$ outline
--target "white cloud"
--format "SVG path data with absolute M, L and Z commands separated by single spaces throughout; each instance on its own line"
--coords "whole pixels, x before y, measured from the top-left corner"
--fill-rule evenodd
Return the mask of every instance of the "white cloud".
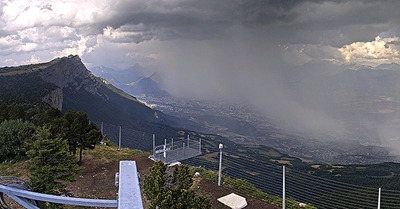
M 89 24 L 92 24 L 99 20 L 95 18 L 98 18 L 106 15 L 106 10 L 110 2 L 105 0 L 101 1 L 92 0 L 84 1 L 79 0 L 63 1 L 59 0 L 51 1 L 23 0 L 18 1 L 5 1 L 2 11 L 3 10 L 2 20 L 5 24 L 3 29 L 10 31 L 21 30 L 34 27 L 61 25 L 73 26 L 77 27 Z
M 88 50 L 92 50 L 86 46 L 86 43 L 89 39 L 89 37 L 81 36 L 79 36 L 79 40 L 71 41 L 69 41 L 69 44 L 63 50 L 59 51 L 54 51 L 51 53 L 58 57 L 61 56 L 76 55 L 82 56 L 85 52 L 88 52 Z
M 41 60 L 38 56 L 34 55 L 32 55 L 30 60 L 31 61 L 29 62 L 34 64 L 35 63 L 39 63 Z
M 30 42 L 29 43 L 25 43 L 18 46 L 16 50 L 18 52 L 29 52 L 35 50 L 37 48 L 38 44 Z
M 400 37 L 394 37 L 381 39 L 378 35 L 373 41 L 365 42 L 356 42 L 346 45 L 339 49 L 343 57 L 347 62 L 361 64 L 374 65 L 378 65 L 384 63 L 400 63 L 400 45 L 399 47 Z
M 4 60 L 3 63 L 7 65 L 17 65 L 18 63 L 12 59 L 10 58 L 8 58 Z

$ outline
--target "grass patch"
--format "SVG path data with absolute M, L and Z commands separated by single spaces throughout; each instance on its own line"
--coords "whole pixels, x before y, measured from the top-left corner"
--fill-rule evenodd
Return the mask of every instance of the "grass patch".
M 132 150 L 127 148 L 123 148 L 119 151 L 117 146 L 109 146 L 99 145 L 93 150 L 85 150 L 82 155 L 90 155 L 94 157 L 99 158 L 110 160 L 123 160 L 128 158 L 134 155 L 143 153 L 143 151 L 135 149 Z
M 288 165 L 293 166 L 289 160 L 275 160 L 271 159 L 270 161 L 275 162 L 277 162 L 281 164 L 285 164 Z
M 218 152 L 213 152 L 215 153 L 212 153 L 200 156 L 199 158 L 206 160 L 210 162 L 218 163 L 219 162 L 216 158 L 215 160 L 216 156 L 217 158 Z

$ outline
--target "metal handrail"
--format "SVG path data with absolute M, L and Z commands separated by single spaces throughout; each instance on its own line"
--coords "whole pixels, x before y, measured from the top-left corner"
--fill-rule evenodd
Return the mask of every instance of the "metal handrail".
M 6 186 L 4 186 L 0 185 L 0 192 L 5 194 L 9 196 L 13 196 L 36 200 L 45 202 L 49 202 L 61 204 L 74 205 L 80 206 L 99 207 L 118 207 L 118 201 L 116 200 L 112 200 L 90 199 L 84 198 L 66 197 L 53 195 L 43 194 L 25 190 L 18 189 Z

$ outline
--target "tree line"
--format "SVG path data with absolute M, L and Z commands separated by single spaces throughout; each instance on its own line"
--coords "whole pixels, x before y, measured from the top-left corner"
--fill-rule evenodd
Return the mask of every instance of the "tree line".
M 71 110 L 64 114 L 60 110 L 53 108 L 49 108 L 45 112 L 33 111 L 31 109 L 25 110 L 22 105 L 14 105 L 0 104 L 0 162 L 15 162 L 21 160 L 29 160 L 29 167 L 31 183 L 34 191 L 48 194 L 68 194 L 63 181 L 74 181 L 74 175 L 81 169 L 82 159 L 82 151 L 88 149 L 94 149 L 96 144 L 99 144 L 103 137 L 96 124 L 90 121 L 85 112 Z M 63 206 L 51 204 L 47 204 L 47 207 L 54 208 Z M 79 151 L 79 159 L 75 156 Z

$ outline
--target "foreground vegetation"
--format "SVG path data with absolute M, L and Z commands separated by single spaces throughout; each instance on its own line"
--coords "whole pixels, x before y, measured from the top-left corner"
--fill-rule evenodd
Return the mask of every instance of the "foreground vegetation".
M 78 166 L 82 163 L 82 151 L 88 149 L 94 149 L 95 145 L 100 143 L 103 137 L 98 128 L 94 123 L 90 122 L 86 114 L 82 112 L 70 111 L 63 115 L 58 109 L 50 108 L 43 112 L 36 112 L 31 109 L 26 110 L 20 105 L 7 105 L 3 103 L 0 106 L 0 162 L 15 162 L 21 160 L 29 160 L 29 177 L 32 183 L 32 187 L 35 191 L 47 194 L 68 195 L 65 182 L 76 180 L 74 176 L 82 167 Z M 45 203 L 41 207 L 57 208 L 62 206 Z M 79 160 L 76 159 L 76 153 L 79 149 Z
M 182 209 L 190 208 L 195 209 L 211 209 L 211 205 L 210 201 L 207 197 L 196 195 L 195 190 L 193 187 L 193 178 L 192 180 L 193 173 L 190 173 L 189 166 L 185 165 L 179 166 L 175 166 L 173 172 L 167 170 L 167 166 L 160 161 L 158 161 L 149 169 L 149 174 L 144 177 L 143 186 L 144 194 L 149 201 L 151 209 L 159 208 Z

